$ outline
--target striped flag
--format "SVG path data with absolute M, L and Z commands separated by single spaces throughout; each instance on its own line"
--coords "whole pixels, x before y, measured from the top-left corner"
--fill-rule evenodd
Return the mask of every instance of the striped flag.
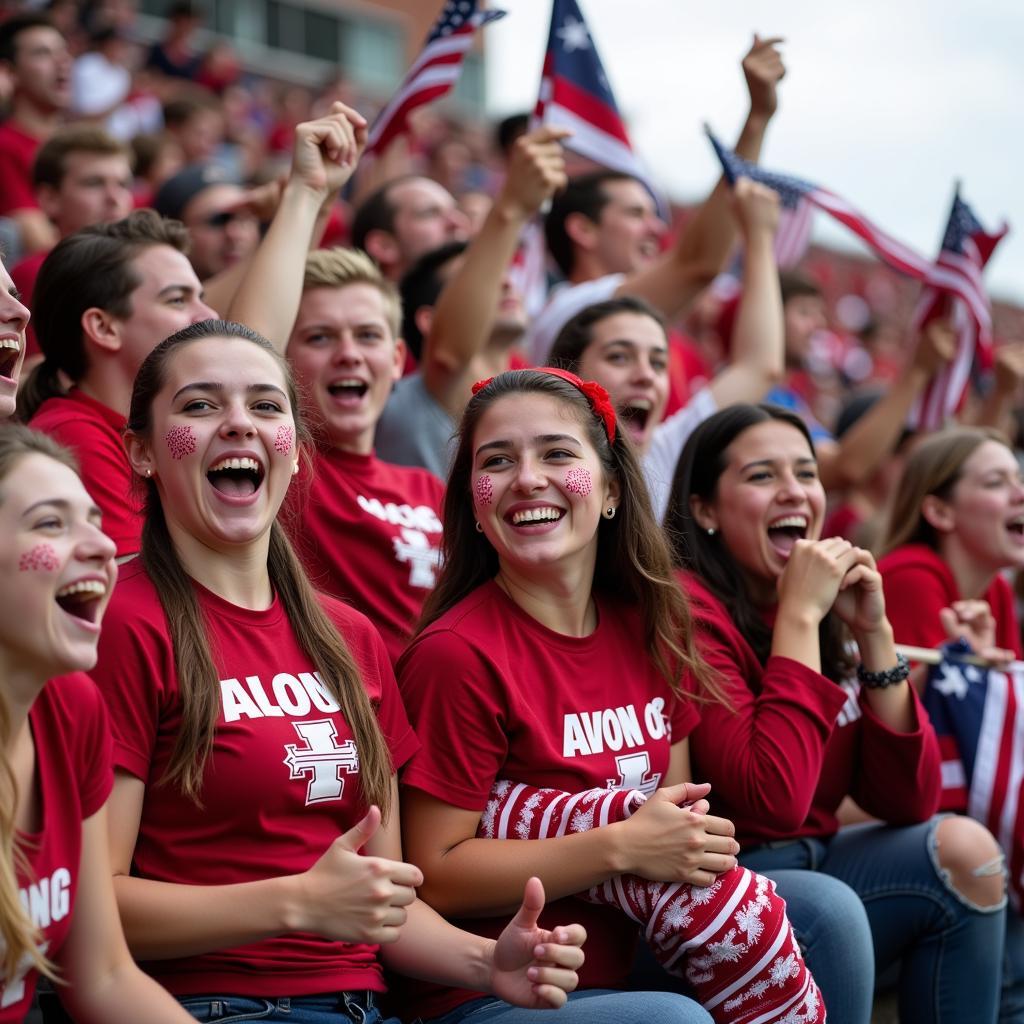
M 708 128 L 707 134 L 722 165 L 724 174 L 730 183 L 742 175 L 766 185 L 779 193 L 782 205 L 794 208 L 802 198 L 848 228 L 865 242 L 889 266 L 944 293 L 949 293 L 964 300 L 971 314 L 982 320 L 988 307 L 983 294 L 968 283 L 962 269 L 952 269 L 941 262 L 934 263 L 877 226 L 844 199 L 819 186 L 795 177 L 767 171 L 745 160 L 721 144 Z
M 415 109 L 447 94 L 458 80 L 464 57 L 472 45 L 477 28 L 506 15 L 504 10 L 479 11 L 477 0 L 448 0 L 430 33 L 420 54 L 403 79 L 397 91 L 380 113 L 370 128 L 365 153 L 381 154 L 393 139 L 407 130 L 408 115 Z
M 600 58 L 576 0 L 554 0 L 548 42 L 534 119 L 539 124 L 550 124 L 569 129 L 574 133 L 564 144 L 569 148 L 600 165 L 635 177 L 645 185 L 655 199 L 663 216 L 667 213 L 667 205 L 653 185 L 642 163 L 634 152 Z
M 1008 227 L 1004 222 L 994 235 L 986 232 L 971 209 L 961 198 L 957 189 L 937 261 L 938 265 L 961 277 L 965 287 L 973 294 L 975 301 L 970 304 L 933 287 L 924 289 L 914 315 L 914 327 L 919 330 L 934 319 L 945 317 L 950 320 L 957 336 L 956 353 L 951 363 L 936 374 L 909 414 L 909 427 L 918 430 L 939 429 L 954 414 L 961 404 L 977 359 L 985 360 L 991 355 L 992 339 L 991 309 L 982 281 L 982 271 Z
M 971 650 L 964 642 L 946 645 L 942 662 L 930 670 L 923 702 L 938 736 L 942 757 L 942 809 L 964 811 L 987 827 L 997 839 L 1006 855 L 1011 899 L 1019 910 L 1024 904 L 1024 730 L 1024 666 L 1017 662 L 1006 672 L 965 664 L 956 657 Z

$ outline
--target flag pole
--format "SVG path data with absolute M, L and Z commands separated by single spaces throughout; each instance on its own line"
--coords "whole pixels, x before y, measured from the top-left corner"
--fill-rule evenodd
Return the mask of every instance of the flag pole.
M 930 665 L 937 665 L 946 660 L 987 668 L 997 667 L 1001 670 L 1015 671 L 1024 670 L 1024 661 L 1015 660 L 1006 665 L 997 666 L 991 661 L 974 654 L 950 652 L 935 648 L 929 648 L 898 644 L 895 646 L 897 653 L 903 654 L 909 661 Z

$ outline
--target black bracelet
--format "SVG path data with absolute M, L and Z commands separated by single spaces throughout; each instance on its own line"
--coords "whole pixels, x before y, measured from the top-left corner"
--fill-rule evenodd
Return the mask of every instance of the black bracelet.
M 882 688 L 897 684 L 907 679 L 910 673 L 910 667 L 907 658 L 901 653 L 897 653 L 897 664 L 893 667 L 886 670 L 873 672 L 865 669 L 862 663 L 857 666 L 856 672 L 858 680 L 867 688 Z

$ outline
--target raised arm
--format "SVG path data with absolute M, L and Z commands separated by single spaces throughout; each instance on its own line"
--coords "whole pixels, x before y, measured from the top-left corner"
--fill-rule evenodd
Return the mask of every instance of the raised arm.
M 548 125 L 518 139 L 514 145 L 507 178 L 480 230 L 467 249 L 462 264 L 440 294 L 420 363 L 426 389 L 454 416 L 460 415 L 468 395 L 468 374 L 471 361 L 486 345 L 495 319 L 507 269 L 515 253 L 523 228 L 551 196 L 567 182 L 561 140 L 572 133 Z
M 729 255 L 734 239 L 734 222 L 730 210 L 729 186 L 722 178 L 679 236 L 673 247 L 655 264 L 628 277 L 619 287 L 618 294 L 632 294 L 645 298 L 672 320 L 686 309 L 696 296 L 720 271 Z M 755 164 L 759 158 L 767 126 L 777 107 L 777 85 L 786 72 L 778 48 L 781 38 L 762 39 L 755 34 L 751 48 L 743 59 L 742 66 L 750 97 L 750 110 L 736 145 L 736 152 Z
M 766 187 L 742 178 L 737 181 L 734 191 L 734 209 L 744 240 L 744 265 L 743 288 L 732 338 L 730 364 L 708 385 L 718 407 L 741 402 L 757 402 L 781 377 L 784 367 L 784 321 L 781 294 L 773 244 L 779 216 L 778 194 Z
M 361 115 L 340 103 L 334 103 L 330 115 L 297 126 L 291 170 L 275 215 L 266 234 L 255 253 L 227 311 L 228 317 L 246 324 L 264 335 L 283 353 L 300 303 L 306 255 L 315 231 L 318 215 L 325 200 L 336 193 L 353 173 L 365 144 L 367 123 Z
M 996 428 L 1012 438 L 1016 431 L 1013 419 L 1014 411 L 1019 403 L 1021 395 L 1021 385 L 1024 380 L 1024 342 L 1004 343 L 996 349 L 994 359 L 995 363 L 994 384 L 991 394 L 975 404 L 972 416 L 966 418 L 977 425 Z

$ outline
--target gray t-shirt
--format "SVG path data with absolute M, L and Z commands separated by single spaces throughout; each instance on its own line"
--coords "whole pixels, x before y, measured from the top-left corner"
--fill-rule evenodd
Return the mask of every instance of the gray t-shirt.
M 375 437 L 375 453 L 380 460 L 400 465 L 421 467 L 429 470 L 445 481 L 454 453 L 454 437 L 458 424 L 427 390 L 420 373 L 416 372 L 402 378 L 396 383 L 377 426 Z

